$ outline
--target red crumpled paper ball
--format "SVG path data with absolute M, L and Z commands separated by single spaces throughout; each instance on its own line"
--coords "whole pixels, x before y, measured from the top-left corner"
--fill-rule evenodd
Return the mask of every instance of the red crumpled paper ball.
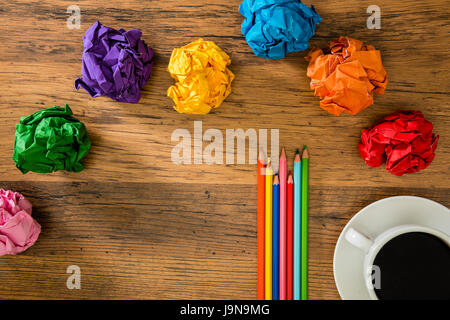
M 433 133 L 433 124 L 424 118 L 422 112 L 418 111 L 412 111 L 400 110 L 385 117 L 370 128 L 362 130 L 361 137 L 361 143 L 358 145 L 359 151 L 366 164 L 372 167 L 377 167 L 386 162 L 386 170 L 395 175 L 399 176 L 416 172 L 424 169 L 431 163 L 435 156 L 435 151 L 439 137 L 440 136 Z

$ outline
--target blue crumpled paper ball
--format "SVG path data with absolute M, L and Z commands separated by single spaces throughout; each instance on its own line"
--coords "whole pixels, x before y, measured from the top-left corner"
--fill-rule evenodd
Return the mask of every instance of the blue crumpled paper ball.
M 300 0 L 244 0 L 240 6 L 239 11 L 245 18 L 241 26 L 241 30 L 252 50 L 257 56 L 269 59 L 280 59 L 285 57 L 287 53 L 302 51 L 309 47 L 308 41 L 314 35 L 316 24 L 320 23 L 322 19 L 315 10 L 314 5 L 310 8 L 306 5 L 302 4 Z

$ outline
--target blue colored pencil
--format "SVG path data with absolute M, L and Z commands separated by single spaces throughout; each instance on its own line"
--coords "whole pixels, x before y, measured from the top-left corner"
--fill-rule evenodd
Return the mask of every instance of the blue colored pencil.
M 272 267 L 272 291 L 273 289 L 272 298 L 274 300 L 279 300 L 279 190 L 280 192 L 279 184 L 279 180 L 278 175 L 275 175 L 273 185 L 273 207 L 272 211 L 273 215 L 273 225 L 272 248 L 273 252 L 272 261 L 273 262 Z
M 301 256 L 300 248 L 301 216 L 301 160 L 299 151 L 297 150 L 294 161 L 294 216 L 294 220 L 293 255 L 293 300 L 300 300 L 301 296 L 300 294 L 301 290 L 300 282 L 301 272 L 300 268 Z

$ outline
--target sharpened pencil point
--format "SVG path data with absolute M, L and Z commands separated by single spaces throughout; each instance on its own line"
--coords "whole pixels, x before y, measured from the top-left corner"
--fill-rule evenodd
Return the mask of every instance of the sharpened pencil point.
M 263 148 L 261 147 L 259 151 L 259 157 L 258 159 L 264 164 L 266 163 L 265 154 Z
M 267 161 L 266 170 L 266 175 L 273 175 L 273 169 L 271 163 L 271 161 L 270 156 Z
M 279 183 L 279 181 L 278 174 L 275 174 L 273 179 L 273 183 L 274 185 L 278 185 Z
M 302 158 L 309 158 L 309 153 L 307 147 L 306 149 L 306 145 L 305 147 L 302 154 Z

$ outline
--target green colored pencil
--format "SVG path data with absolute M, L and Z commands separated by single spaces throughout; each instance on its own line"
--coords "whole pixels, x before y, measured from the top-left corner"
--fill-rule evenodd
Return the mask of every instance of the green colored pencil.
M 302 181 L 301 184 L 302 188 L 301 195 L 301 265 L 301 300 L 308 300 L 308 189 L 309 155 L 306 145 L 303 150 L 302 159 L 302 172 L 301 177 Z

